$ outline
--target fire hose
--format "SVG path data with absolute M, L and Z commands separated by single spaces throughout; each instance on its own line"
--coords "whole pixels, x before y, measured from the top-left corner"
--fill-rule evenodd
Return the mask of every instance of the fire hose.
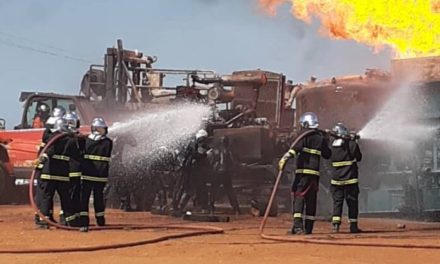
M 0 254 L 20 254 L 43 253 L 55 253 L 78 252 L 95 251 L 113 249 L 130 247 L 143 245 L 161 242 L 167 240 L 204 235 L 219 234 L 224 233 L 224 230 L 220 228 L 211 226 L 187 225 L 170 224 L 156 225 L 132 225 L 122 224 L 120 225 L 98 226 L 91 226 L 90 230 L 128 230 L 156 229 L 160 228 L 180 230 L 190 230 L 187 232 L 173 234 L 132 242 L 125 242 L 106 245 L 88 246 L 77 247 L 57 248 L 25 249 L 12 249 L 0 250 Z M 38 214 L 40 218 L 50 226 L 55 227 L 59 229 L 71 231 L 78 231 L 80 227 L 75 227 L 65 226 L 52 221 L 43 215 L 35 203 L 34 196 L 33 185 L 35 177 L 35 168 L 31 175 L 29 187 L 29 198 L 32 209 Z M 52 138 L 46 145 L 41 152 L 40 157 L 46 152 L 49 147 L 61 138 L 67 136 L 65 132 Z
M 274 186 L 272 191 L 262 220 L 260 224 L 259 231 L 259 236 L 263 239 L 280 242 L 302 243 L 305 244 L 326 245 L 345 246 L 379 247 L 390 248 L 406 248 L 429 249 L 440 249 L 440 245 L 436 244 L 426 244 L 422 245 L 416 244 L 394 244 L 375 242 L 370 242 L 338 241 L 321 239 L 310 237 L 312 238 L 300 237 L 291 237 L 279 235 L 265 234 L 264 229 L 266 225 L 270 210 L 276 195 L 281 179 L 283 175 L 283 170 L 280 170 L 275 181 Z M 312 133 L 316 132 L 316 130 L 307 130 L 296 138 L 290 147 L 292 148 L 302 139 L 308 135 Z M 329 134 L 328 130 L 319 130 L 322 132 Z M 334 137 L 336 135 L 330 134 Z

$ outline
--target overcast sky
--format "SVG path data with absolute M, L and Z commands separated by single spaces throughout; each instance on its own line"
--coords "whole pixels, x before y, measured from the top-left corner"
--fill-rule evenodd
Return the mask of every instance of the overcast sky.
M 259 68 L 284 73 L 295 82 L 306 80 L 312 74 L 320 78 L 344 74 L 362 74 L 365 68 L 389 68 L 389 53 L 373 54 L 370 48 L 354 42 L 331 40 L 318 34 L 316 25 L 308 25 L 293 18 L 289 13 L 289 5 L 281 7 L 276 17 L 270 17 L 259 9 L 256 0 L 121 0 L 117 1 L 93 0 L 0 0 L 0 78 L 1 82 L 0 117 L 6 118 L 9 128 L 19 123 L 21 108 L 18 98 L 21 91 L 38 91 L 77 94 L 82 76 L 88 68 L 89 61 L 101 65 L 106 48 L 115 45 L 117 37 L 123 39 L 125 48 L 136 49 L 159 58 L 155 66 L 162 68 L 186 68 L 209 69 L 225 74 L 238 70 Z

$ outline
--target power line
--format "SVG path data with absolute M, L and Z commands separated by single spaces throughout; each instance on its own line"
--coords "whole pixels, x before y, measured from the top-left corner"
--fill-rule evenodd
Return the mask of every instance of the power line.
M 2 44 L 6 46 L 13 47 L 25 50 L 31 51 L 42 54 L 63 58 L 72 60 L 85 63 L 93 63 L 93 62 L 86 59 L 81 58 L 63 54 L 55 52 L 29 46 L 20 44 L 2 39 L 0 39 L 0 44 Z
M 32 42 L 40 46 L 44 46 L 53 50 L 55 50 L 63 52 L 69 52 L 68 50 L 51 45 L 25 37 L 20 36 L 6 32 L 0 30 L 0 35 L 6 36 L 6 37 L 18 39 L 27 41 Z

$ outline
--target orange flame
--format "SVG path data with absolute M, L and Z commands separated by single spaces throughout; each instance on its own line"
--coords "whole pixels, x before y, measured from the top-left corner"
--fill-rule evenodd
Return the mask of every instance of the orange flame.
M 325 0 L 259 0 L 260 6 L 274 15 L 278 6 L 284 2 L 290 2 L 292 6 L 292 14 L 299 19 L 309 23 L 316 18 L 322 23 L 321 32 L 337 39 L 349 39 L 378 48 L 388 45 L 394 49 L 399 57 L 416 57 L 440 55 L 440 0 Z

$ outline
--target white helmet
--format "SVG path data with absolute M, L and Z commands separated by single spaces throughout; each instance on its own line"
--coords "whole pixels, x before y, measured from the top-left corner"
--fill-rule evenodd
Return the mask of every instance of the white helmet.
M 64 107 L 62 106 L 57 106 L 53 109 L 52 113 L 52 117 L 63 117 L 65 115 L 66 111 Z
M 196 138 L 197 140 L 208 137 L 208 134 L 206 130 L 202 129 L 200 130 L 196 133 Z
M 57 118 L 54 123 L 53 131 L 67 132 L 68 130 L 68 126 L 67 121 L 63 118 Z
M 73 132 L 77 131 L 77 130 L 79 127 L 79 119 L 78 115 L 74 112 L 69 112 L 63 116 L 63 119 L 65 119 L 67 123 L 68 129 Z
M 312 112 L 305 112 L 300 118 L 300 122 L 299 120 L 300 125 L 304 128 L 318 128 L 319 126 L 318 118 L 316 114 Z
M 332 131 L 335 132 L 336 135 L 342 137 L 347 136 L 349 133 L 348 129 L 346 127 L 343 123 L 338 123 L 333 127 Z
M 108 127 L 104 119 L 100 117 L 99 117 L 92 119 L 91 129 L 92 133 L 96 135 L 106 135 L 108 132 Z

